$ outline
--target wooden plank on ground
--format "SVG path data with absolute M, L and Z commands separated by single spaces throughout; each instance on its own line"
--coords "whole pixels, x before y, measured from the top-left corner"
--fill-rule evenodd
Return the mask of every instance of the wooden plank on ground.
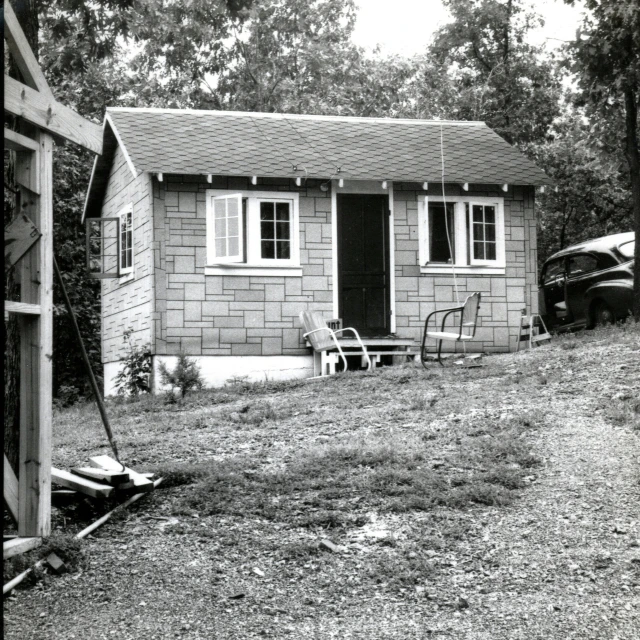
M 130 475 L 130 481 L 134 483 L 133 487 L 129 490 L 133 492 L 138 493 L 149 492 L 153 490 L 153 482 L 142 475 L 126 467 L 124 471 Z M 90 458 L 89 463 L 96 468 L 101 468 L 108 471 L 122 471 L 122 465 L 115 460 L 105 455 Z
M 59 485 L 72 489 L 92 497 L 107 497 L 115 490 L 111 486 L 78 476 L 66 471 L 53 468 L 51 470 L 51 477 L 52 481 Z
M 36 548 L 42 544 L 42 539 L 37 537 L 31 537 L 27 538 L 21 537 L 17 537 L 3 543 L 3 559 L 5 560 L 13 556 L 21 554 Z
M 59 135 L 97 154 L 102 153 L 102 127 L 84 118 L 69 108 L 57 102 L 50 96 L 45 95 L 5 75 L 4 109 L 14 115 L 19 116 L 50 133 Z
M 114 486 L 129 482 L 130 476 L 127 472 L 119 471 L 108 471 L 108 470 L 91 467 L 83 467 L 81 468 L 72 468 L 71 472 L 82 477 L 104 482 Z
M 19 510 L 18 505 L 18 480 L 11 466 L 6 454 L 4 454 L 3 477 L 3 496 L 5 504 L 12 519 L 17 523 Z

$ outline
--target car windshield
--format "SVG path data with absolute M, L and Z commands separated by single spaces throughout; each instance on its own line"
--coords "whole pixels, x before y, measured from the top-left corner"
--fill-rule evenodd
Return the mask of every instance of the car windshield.
M 630 259 L 634 257 L 635 244 L 635 240 L 632 240 L 619 245 L 618 249 L 624 257 Z

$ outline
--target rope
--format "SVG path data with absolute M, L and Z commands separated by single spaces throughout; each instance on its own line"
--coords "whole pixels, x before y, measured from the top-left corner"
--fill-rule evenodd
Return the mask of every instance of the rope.
M 448 221 L 448 216 L 445 189 L 445 166 L 444 153 L 443 130 L 443 125 L 440 123 L 440 139 L 441 161 L 441 183 L 444 208 L 445 226 L 448 244 L 450 252 L 452 272 L 457 303 L 460 304 L 460 298 L 455 267 L 455 255 L 454 248 L 452 245 Z M 464 354 L 466 358 L 466 346 L 465 341 L 462 341 Z M 454 220 L 455 218 L 455 211 L 454 213 Z

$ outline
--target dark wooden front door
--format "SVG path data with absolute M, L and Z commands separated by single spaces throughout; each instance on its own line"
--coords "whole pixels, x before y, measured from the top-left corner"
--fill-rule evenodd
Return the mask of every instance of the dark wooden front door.
M 388 201 L 387 195 L 338 194 L 337 198 L 338 228 L 338 238 L 339 308 L 344 327 L 354 327 L 364 336 L 388 335 L 390 327 L 389 282 Z

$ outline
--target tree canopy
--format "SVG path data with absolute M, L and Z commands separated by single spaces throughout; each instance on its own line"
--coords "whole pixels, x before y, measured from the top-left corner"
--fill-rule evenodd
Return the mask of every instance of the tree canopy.
M 358 10 L 353 0 L 53 0 L 20 3 L 19 19 L 35 33 L 33 15 L 39 17 L 39 58 L 57 99 L 100 123 L 108 106 L 161 106 L 340 115 L 483 120 L 539 163 L 558 187 L 538 199 L 541 216 L 540 258 L 574 241 L 631 228 L 640 226 L 640 191 L 634 191 L 634 164 L 637 160 L 637 113 L 640 78 L 640 7 L 635 0 L 584 0 L 590 12 L 575 43 L 556 52 L 530 43 L 531 32 L 541 21 L 527 0 L 443 0 L 452 18 L 435 33 L 432 43 L 423 53 L 410 57 L 363 51 L 351 39 Z M 91 168 L 91 156 L 70 145 L 55 150 L 55 246 L 95 364 L 99 364 L 99 312 L 96 283 L 87 279 L 83 254 L 82 203 Z M 75 352 L 58 348 L 54 356 L 57 394 L 84 393 Z M 56 330 L 60 338 L 66 336 L 66 312 L 56 296 Z M 576 88 L 564 81 L 566 77 L 578 79 Z

